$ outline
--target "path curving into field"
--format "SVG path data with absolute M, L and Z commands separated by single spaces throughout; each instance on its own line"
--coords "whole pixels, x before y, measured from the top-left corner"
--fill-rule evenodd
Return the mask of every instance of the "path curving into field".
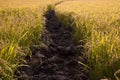
M 55 11 L 53 10 L 48 10 L 45 15 L 46 21 L 45 30 L 41 37 L 43 42 L 42 47 L 38 48 L 34 48 L 34 47 L 31 48 L 32 52 L 32 57 L 26 56 L 27 64 L 28 66 L 20 67 L 16 73 L 16 75 L 20 78 L 17 80 L 87 80 L 88 76 L 88 69 L 83 65 L 77 62 L 79 61 L 86 64 L 87 62 L 85 58 L 83 57 L 83 53 L 84 49 L 75 43 L 76 42 L 72 39 L 72 35 L 73 29 L 69 27 L 65 26 L 59 22 L 55 14 Z

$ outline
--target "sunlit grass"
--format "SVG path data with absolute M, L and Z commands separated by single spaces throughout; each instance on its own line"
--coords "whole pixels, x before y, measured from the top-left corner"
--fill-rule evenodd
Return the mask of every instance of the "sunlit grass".
M 1 43 L 0 50 L 0 59 L 5 62 L 7 63 L 3 65 L 2 63 L 0 64 L 4 66 L 1 66 L 2 73 L 0 73 L 0 76 L 4 79 L 12 79 L 14 75 L 14 71 L 18 65 L 21 59 L 22 59 L 21 57 L 28 54 L 31 54 L 29 49 L 32 42 L 33 43 L 35 44 L 40 42 L 40 35 L 42 31 L 42 29 L 43 21 L 44 21 L 42 16 L 42 12 L 40 13 L 34 12 L 36 11 L 32 11 L 29 9 L 8 9 L 6 10 L 1 10 L 0 13 L 0 23 L 1 21 L 0 30 L 0 45 Z M 10 66 L 7 66 L 8 65 Z
M 90 80 L 97 80 L 104 77 L 107 77 L 108 79 L 115 80 L 116 77 L 114 75 L 120 68 L 120 0 L 113 1 L 113 0 L 79 0 L 75 1 L 68 1 L 61 4 L 57 6 L 56 7 L 55 9 L 59 18 L 62 22 L 67 24 L 67 25 L 75 27 L 74 37 L 77 42 L 81 42 L 82 41 L 86 42 L 85 46 L 86 52 L 85 54 L 88 58 L 88 62 L 89 62 L 88 66 L 90 67 Z M 120 74 L 118 73 L 117 74 L 118 77 Z
M 38 8 L 41 8 L 48 5 L 49 4 L 53 4 L 57 2 L 61 1 L 63 0 L 0 0 L 0 9 L 11 8 L 29 8 L 34 9 L 39 7 L 37 6 L 41 6 Z

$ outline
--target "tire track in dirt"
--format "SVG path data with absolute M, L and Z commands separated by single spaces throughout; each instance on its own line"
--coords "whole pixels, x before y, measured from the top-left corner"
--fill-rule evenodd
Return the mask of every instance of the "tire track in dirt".
M 85 64 L 87 63 L 87 61 L 83 56 L 84 48 L 79 46 L 75 42 L 72 38 L 72 35 L 73 29 L 69 27 L 67 27 L 60 23 L 57 18 L 54 10 L 50 10 L 45 13 L 46 23 L 44 33 L 43 33 L 41 38 L 42 38 L 43 43 L 42 47 L 38 48 L 31 47 L 32 53 L 32 57 L 26 56 L 27 64 L 28 66 L 20 67 L 16 73 L 16 75 L 20 78 L 17 80 L 87 80 L 88 76 L 88 69 L 84 66 L 78 63 L 78 61 L 79 61 Z

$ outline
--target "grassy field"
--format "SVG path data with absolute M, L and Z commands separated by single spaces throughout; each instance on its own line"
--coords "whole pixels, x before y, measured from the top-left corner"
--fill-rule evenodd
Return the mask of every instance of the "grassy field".
M 85 49 L 85 55 L 88 59 L 88 66 L 90 70 L 90 80 L 98 80 L 101 78 L 107 78 L 110 80 L 119 80 L 120 76 L 120 0 L 114 0 L 116 1 L 110 0 L 74 0 L 76 1 L 70 0 L 72 1 L 66 1 L 58 5 L 54 8 L 60 21 L 67 25 L 68 26 L 74 27 L 75 30 L 74 35 L 74 39 L 81 45 L 84 41 L 85 45 L 83 46 Z M 28 1 L 22 0 L 0 0 L 0 79 L 3 80 L 13 80 L 14 74 L 14 72 L 19 65 L 19 62 L 26 62 L 23 60 L 23 56 L 30 54 L 31 54 L 30 45 L 39 46 L 41 43 L 40 39 L 41 33 L 44 27 L 44 19 L 43 15 L 47 9 L 46 5 L 53 4 L 63 0 L 26 0 Z
M 18 62 L 25 62 L 22 57 L 29 54 L 30 56 L 31 52 L 30 47 L 31 45 L 35 46 L 39 46 L 40 42 L 41 44 L 40 38 L 44 23 L 44 19 L 43 15 L 45 12 L 47 7 L 46 6 L 50 4 L 53 4 L 62 0 L 40 0 L 19 0 L 0 0 L 0 80 L 13 80 L 14 74 L 14 72 L 18 66 L 22 66 L 18 64 L 20 63 Z
M 98 80 L 101 78 L 107 78 L 110 80 L 119 80 L 120 76 L 120 71 L 119 73 L 120 65 L 120 0 L 112 1 L 114 0 L 78 0 L 76 1 L 68 1 L 61 4 L 55 7 L 55 9 L 60 20 L 67 25 L 75 27 L 75 30 L 74 37 L 77 42 L 80 43 L 83 41 L 86 43 L 84 46 L 86 50 L 86 55 L 88 58 L 89 65 L 88 63 L 88 65 L 90 69 L 90 80 Z
M 41 7 L 43 7 L 49 4 L 53 4 L 57 2 L 61 1 L 63 0 L 26 0 L 28 1 L 24 0 L 0 0 L 0 9 L 11 8 L 30 8 L 35 9 L 33 8 L 38 8 L 39 5 L 39 9 Z

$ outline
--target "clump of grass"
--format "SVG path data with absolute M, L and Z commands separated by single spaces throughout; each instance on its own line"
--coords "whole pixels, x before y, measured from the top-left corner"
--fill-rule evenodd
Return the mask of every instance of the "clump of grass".
M 48 5 L 47 7 L 47 11 L 54 10 L 54 5 Z

